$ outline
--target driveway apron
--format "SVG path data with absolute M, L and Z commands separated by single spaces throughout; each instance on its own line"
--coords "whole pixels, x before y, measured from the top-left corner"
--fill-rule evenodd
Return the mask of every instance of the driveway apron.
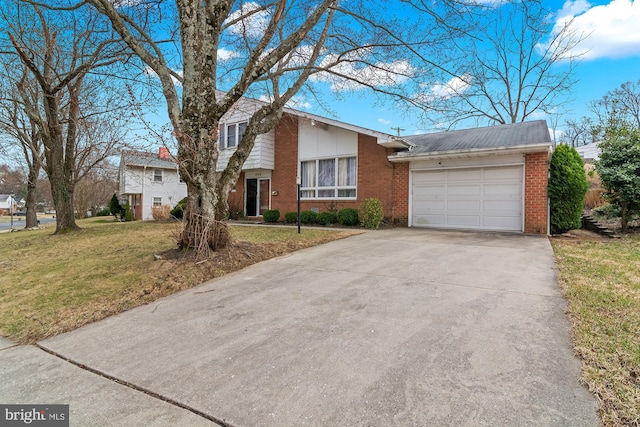
M 564 300 L 558 287 L 552 250 L 547 238 L 514 234 L 458 232 L 409 229 L 373 231 L 264 262 L 203 285 L 40 343 L 41 347 L 91 369 L 211 417 L 227 426 L 525 426 L 599 426 L 594 398 L 579 383 L 580 362 L 573 356 Z M 73 412 L 74 400 L 83 396 L 68 397 Z

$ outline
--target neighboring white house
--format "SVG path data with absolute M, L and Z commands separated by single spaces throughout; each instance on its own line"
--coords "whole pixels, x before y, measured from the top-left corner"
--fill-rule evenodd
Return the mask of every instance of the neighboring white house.
M 16 211 L 16 201 L 12 195 L 4 194 L 0 194 L 0 215 L 7 215 L 11 213 Z
M 584 161 L 588 161 L 597 160 L 599 157 L 600 150 L 598 146 L 598 142 L 593 142 L 595 143 L 591 143 L 577 147 L 576 146 L 576 150 L 581 157 Z
M 129 201 L 135 219 L 149 220 L 153 219 L 153 208 L 165 206 L 172 208 L 183 198 L 187 196 L 187 188 L 185 183 L 180 180 L 177 163 L 166 148 L 161 147 L 158 153 L 135 151 L 124 151 L 121 156 L 119 175 L 119 193 Z

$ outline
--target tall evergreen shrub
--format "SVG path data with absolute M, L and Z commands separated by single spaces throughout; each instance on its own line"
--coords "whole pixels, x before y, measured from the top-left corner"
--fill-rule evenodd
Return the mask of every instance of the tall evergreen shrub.
M 572 147 L 565 144 L 559 144 L 555 149 L 551 158 L 548 192 L 550 201 L 551 219 L 551 233 L 560 233 L 581 227 L 581 216 L 583 211 L 585 195 L 588 189 L 588 184 L 584 167 L 584 163 L 577 151 Z

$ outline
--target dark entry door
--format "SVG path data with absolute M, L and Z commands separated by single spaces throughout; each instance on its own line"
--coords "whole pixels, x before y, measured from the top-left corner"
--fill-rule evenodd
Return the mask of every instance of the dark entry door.
M 245 212 L 247 216 L 258 216 L 258 179 L 247 179 L 246 182 L 246 212 Z

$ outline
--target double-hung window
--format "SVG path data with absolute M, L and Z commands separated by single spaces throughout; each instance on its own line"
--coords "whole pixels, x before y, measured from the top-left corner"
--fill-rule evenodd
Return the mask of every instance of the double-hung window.
M 357 183 L 357 162 L 356 157 L 341 157 L 337 158 L 321 159 L 300 162 L 301 179 L 301 197 L 305 199 L 334 199 L 339 198 L 352 199 L 356 199 Z
M 154 169 L 154 173 L 153 180 L 155 182 L 161 183 L 163 180 L 163 173 L 162 169 Z
M 241 140 L 247 127 L 248 123 L 247 121 L 238 123 L 230 124 L 221 124 L 219 131 L 219 148 L 232 148 L 237 146 Z

